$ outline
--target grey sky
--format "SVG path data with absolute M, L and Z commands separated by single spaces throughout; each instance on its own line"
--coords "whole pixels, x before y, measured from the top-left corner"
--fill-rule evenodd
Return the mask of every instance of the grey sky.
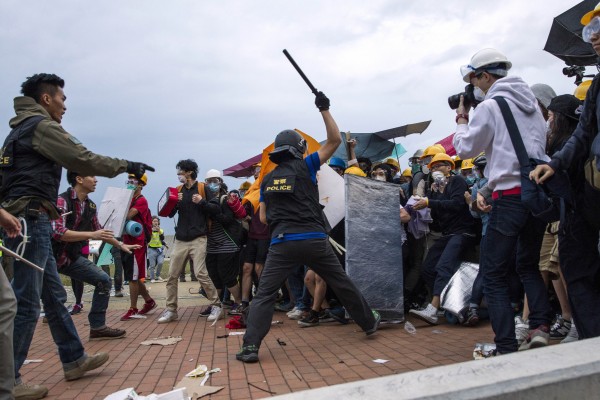
M 111 1 L 99 2 L 3 0 L 0 4 L 0 118 L 8 134 L 7 120 L 13 116 L 12 101 L 26 77 L 39 72 L 54 72 L 66 80 L 67 110 L 62 125 L 96 153 L 152 164 L 158 171 L 149 175 L 149 186 L 144 190 L 153 211 L 166 186 L 176 186 L 175 164 L 182 158 L 193 158 L 199 163 L 201 179 L 209 168 L 223 169 L 259 153 L 281 129 L 298 128 L 321 140 L 325 138 L 321 117 L 313 103 L 314 97 L 280 51 L 287 48 L 319 90 L 323 90 L 332 101 L 331 111 L 343 131 L 372 132 L 430 119 L 432 123 L 424 135 L 414 135 L 400 141 L 410 153 L 453 133 L 455 113 L 448 108 L 446 98 L 465 87 L 458 70 L 478 50 L 487 46 L 499 49 L 514 63 L 510 74 L 521 76 L 529 83 L 549 83 L 558 94 L 574 92 L 573 79 L 562 76 L 563 62 L 543 50 L 553 17 L 575 5 L 578 1 L 508 0 L 501 2 L 476 1 L 416 2 L 384 0 L 290 1 Z M 101 178 L 94 199 L 100 201 L 107 186 L 124 186 L 125 175 L 113 179 Z M 240 186 L 242 179 L 225 179 L 230 188 Z M 172 232 L 173 223 L 163 218 L 163 227 Z M 407 166 L 406 156 L 400 159 L 402 168 Z

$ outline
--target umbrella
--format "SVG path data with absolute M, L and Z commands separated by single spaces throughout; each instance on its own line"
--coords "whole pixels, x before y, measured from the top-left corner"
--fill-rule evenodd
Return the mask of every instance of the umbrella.
M 254 172 L 253 166 L 261 161 L 262 153 L 261 153 L 237 164 L 228 168 L 224 169 L 223 174 L 225 176 L 229 176 L 239 178 L 252 176 Z
M 398 137 L 405 137 L 411 134 L 418 133 L 422 133 L 429 125 L 431 121 L 426 121 L 418 123 L 409 124 L 399 127 L 372 133 L 351 133 L 351 137 L 358 140 L 355 149 L 356 157 L 363 157 L 368 158 L 372 161 L 380 160 L 390 156 L 394 150 L 396 144 L 389 141 L 389 139 L 394 139 Z M 333 155 L 342 159 L 347 160 L 345 139 Z
M 579 66 L 594 65 L 598 63 L 598 57 L 590 44 L 583 41 L 582 36 L 581 38 L 583 26 L 580 21 L 581 17 L 586 13 L 594 9 L 598 0 L 585 0 L 554 18 L 551 28 L 544 50 L 565 61 L 567 65 L 574 65 Z
M 454 133 L 437 142 L 437 144 L 439 144 L 443 146 L 446 151 L 446 152 L 449 156 L 453 156 L 456 155 L 456 151 L 453 145 L 453 141 Z

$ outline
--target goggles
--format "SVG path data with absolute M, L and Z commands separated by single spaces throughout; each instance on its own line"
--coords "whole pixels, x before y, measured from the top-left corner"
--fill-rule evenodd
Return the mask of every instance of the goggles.
M 126 184 L 137 185 L 139 184 L 139 181 L 136 179 L 128 179 L 126 182 Z
M 600 17 L 596 16 L 596 17 L 592 18 L 590 22 L 583 28 L 582 33 L 582 38 L 584 42 L 591 43 L 592 41 L 592 35 L 600 33 Z

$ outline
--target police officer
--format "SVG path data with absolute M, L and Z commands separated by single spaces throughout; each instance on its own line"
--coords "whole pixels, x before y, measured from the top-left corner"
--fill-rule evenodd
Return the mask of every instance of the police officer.
M 322 164 L 330 158 L 341 142 L 340 132 L 329 111 L 330 101 L 323 93 L 319 92 L 316 97 L 315 103 L 323 118 L 327 133 L 327 140 L 319 150 L 303 158 L 307 148 L 306 141 L 294 130 L 284 130 L 277 135 L 274 145 L 274 149 L 269 155 L 270 160 L 278 166 L 264 178 L 261 187 L 261 195 L 259 212 L 261 221 L 268 223 L 271 234 L 271 243 L 257 294 L 251 304 L 247 321 L 247 328 L 242 348 L 236 355 L 237 359 L 244 362 L 258 362 L 258 350 L 263 339 L 269 331 L 273 314 L 276 293 L 292 270 L 299 265 L 307 265 L 323 278 L 360 327 L 369 335 L 376 333 L 381 317 L 376 311 L 372 311 L 364 298 L 343 270 L 328 241 L 323 213 L 319 201 L 316 174 Z

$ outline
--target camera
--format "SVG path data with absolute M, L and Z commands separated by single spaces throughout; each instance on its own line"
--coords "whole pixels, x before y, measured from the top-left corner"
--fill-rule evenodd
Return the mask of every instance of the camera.
M 458 108 L 460 103 L 460 96 L 464 96 L 464 104 L 465 108 L 473 107 L 474 109 L 480 102 L 475 98 L 474 91 L 474 87 L 472 84 L 468 84 L 465 88 L 464 92 L 453 95 L 448 98 L 448 103 L 450 108 L 454 110 Z
M 585 67 L 583 66 L 578 66 L 572 65 L 574 66 L 564 67 L 562 71 L 562 72 L 565 76 L 570 77 L 575 77 L 575 84 L 578 85 L 582 83 L 583 76 L 584 77 L 586 77 L 585 72 Z

